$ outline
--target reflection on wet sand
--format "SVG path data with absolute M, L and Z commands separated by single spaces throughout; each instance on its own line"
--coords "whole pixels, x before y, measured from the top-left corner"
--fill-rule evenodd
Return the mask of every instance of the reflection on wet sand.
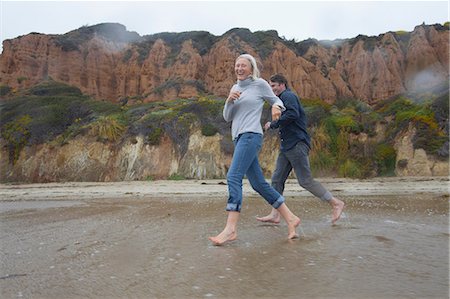
M 311 197 L 288 197 L 289 206 L 302 218 L 299 240 L 286 240 L 286 223 L 277 225 L 260 223 L 254 217 L 267 214 L 269 207 L 258 197 L 245 198 L 237 240 L 220 247 L 212 246 L 207 237 L 221 230 L 224 220 L 224 198 L 185 198 L 181 200 L 168 198 L 104 199 L 77 202 L 73 197 L 68 204 L 46 204 L 45 208 L 36 208 L 35 202 L 23 202 L 17 207 L 4 209 L 6 202 L 0 202 L 1 236 L 1 254 L 0 293 L 2 298 L 193 298 L 283 298 L 448 298 L 449 269 L 448 260 L 448 196 L 433 194 L 432 195 L 389 196 L 341 197 L 348 203 L 345 212 L 337 226 L 331 227 L 329 206 Z

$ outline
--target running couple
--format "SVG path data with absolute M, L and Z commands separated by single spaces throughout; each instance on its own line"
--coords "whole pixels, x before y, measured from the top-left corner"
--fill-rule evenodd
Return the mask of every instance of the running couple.
M 236 59 L 234 67 L 237 83 L 233 85 L 224 105 L 223 116 L 227 122 L 232 122 L 231 130 L 233 142 L 235 147 L 230 167 L 227 174 L 228 191 L 229 195 L 226 209 L 228 213 L 225 228 L 216 236 L 208 238 L 215 245 L 221 245 L 237 238 L 237 228 L 242 202 L 242 184 L 245 174 L 253 189 L 257 192 L 273 207 L 269 215 L 256 219 L 263 222 L 280 223 L 281 216 L 286 221 L 288 228 L 288 239 L 297 238 L 296 228 L 300 225 L 300 218 L 293 214 L 286 204 L 283 194 L 285 183 L 293 168 L 301 186 L 332 206 L 332 220 L 333 224 L 339 219 L 345 204 L 335 197 L 318 182 L 313 179 L 309 165 L 310 137 L 306 130 L 306 119 L 304 111 L 297 97 L 287 86 L 287 80 L 281 75 L 275 75 L 270 78 L 270 85 L 261 77 L 255 58 L 248 54 L 242 54 Z M 272 122 L 265 124 L 265 129 L 274 129 L 279 128 L 280 132 L 281 145 L 275 171 L 272 178 L 272 186 L 266 181 L 258 160 L 258 155 L 262 147 L 263 131 L 261 124 L 261 116 L 265 100 L 271 105 Z

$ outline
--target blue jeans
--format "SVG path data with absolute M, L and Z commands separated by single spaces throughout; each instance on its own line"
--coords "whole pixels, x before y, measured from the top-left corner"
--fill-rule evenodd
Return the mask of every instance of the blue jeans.
M 226 208 L 227 211 L 235 211 L 240 212 L 242 203 L 242 182 L 245 174 L 246 175 L 253 189 L 261 195 L 272 207 L 277 208 L 285 201 L 284 197 L 271 186 L 265 179 L 258 160 L 258 155 L 261 148 L 263 138 L 261 133 L 244 133 L 235 138 L 234 142 L 235 148 L 231 164 L 227 174 L 227 179 L 229 196 Z
M 272 177 L 272 186 L 282 195 L 286 184 L 285 183 L 292 169 L 294 169 L 298 182 L 303 188 L 322 200 L 329 201 L 333 198 L 332 194 L 322 186 L 322 184 L 314 180 L 311 173 L 309 159 L 309 148 L 307 144 L 301 141 L 300 141 L 291 149 L 285 152 L 280 152 L 276 164 L 276 168 Z

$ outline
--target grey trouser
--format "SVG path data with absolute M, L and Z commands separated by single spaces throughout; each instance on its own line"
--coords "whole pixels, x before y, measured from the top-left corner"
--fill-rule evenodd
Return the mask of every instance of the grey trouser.
M 293 148 L 286 152 L 279 152 L 276 164 L 276 168 L 272 177 L 272 186 L 282 195 L 286 184 L 285 183 L 292 169 L 294 169 L 298 182 L 303 188 L 322 200 L 328 201 L 333 198 L 332 194 L 313 178 L 311 173 L 309 159 L 309 148 L 306 143 L 300 141 Z

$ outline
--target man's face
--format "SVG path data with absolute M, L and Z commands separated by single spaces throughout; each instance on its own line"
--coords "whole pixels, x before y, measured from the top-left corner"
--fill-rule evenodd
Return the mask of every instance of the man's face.
M 286 89 L 285 84 L 281 83 L 274 82 L 270 81 L 270 85 L 275 95 L 279 96 L 282 92 Z

